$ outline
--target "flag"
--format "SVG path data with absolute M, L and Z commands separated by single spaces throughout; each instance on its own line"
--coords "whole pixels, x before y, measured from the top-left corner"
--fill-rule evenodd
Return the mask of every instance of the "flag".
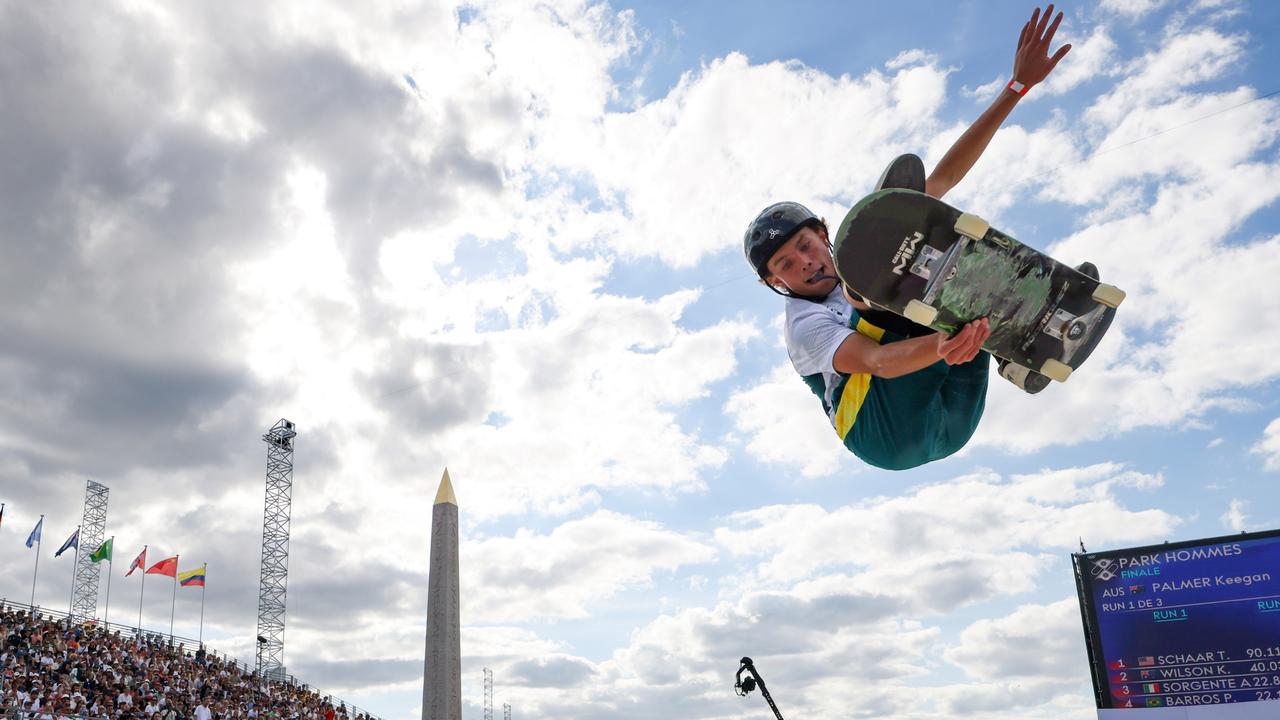
M 113 539 L 108 539 L 96 550 L 88 558 L 95 563 L 104 560 L 110 561 L 112 559 L 113 545 Z
M 26 547 L 31 548 L 36 543 L 40 542 L 43 518 L 41 518 L 31 532 L 26 541 Z
M 1153 656 L 1142 656 L 1138 658 L 1138 663 L 1139 667 L 1153 666 L 1156 664 Z
M 145 566 L 146 546 L 144 548 L 131 564 L 125 576 L 128 577 L 136 569 L 141 569 Z
M 1156 694 L 1160 692 L 1160 683 L 1150 683 L 1148 684 L 1143 684 L 1143 694 Z
M 178 557 L 176 556 L 164 559 L 156 563 L 150 568 L 146 570 L 146 574 L 158 574 L 165 575 L 176 578 Z
M 1163 705 L 1161 698 L 1152 697 L 1146 700 L 1146 707 L 1162 707 Z
M 180 573 L 176 576 L 178 581 L 182 586 L 197 586 L 204 587 L 205 583 L 205 579 L 206 565 L 200 568 Z
M 1140 679 L 1145 680 L 1153 678 L 1153 672 L 1145 670 L 1140 670 Z
M 78 548 L 78 536 L 79 528 L 76 529 L 55 553 L 54 557 L 58 557 L 69 548 Z

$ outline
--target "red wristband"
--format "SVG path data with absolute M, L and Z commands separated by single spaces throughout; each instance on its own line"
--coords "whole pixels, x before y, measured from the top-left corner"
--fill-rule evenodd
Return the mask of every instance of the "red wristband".
M 1029 91 L 1030 87 L 1016 80 L 1011 80 L 1005 88 L 1017 94 L 1020 97 L 1025 95 Z

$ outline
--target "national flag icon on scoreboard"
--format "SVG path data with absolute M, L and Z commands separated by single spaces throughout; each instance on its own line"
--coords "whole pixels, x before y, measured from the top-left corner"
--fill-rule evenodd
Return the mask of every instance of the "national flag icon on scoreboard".
M 1157 697 L 1147 698 L 1146 703 L 1146 707 L 1162 707 L 1163 703 L 1162 699 Z
M 1154 674 L 1152 671 L 1144 670 L 1140 670 L 1140 679 L 1145 680 L 1151 679 Z
M 1160 683 L 1148 683 L 1142 685 L 1143 690 L 1143 694 L 1156 694 L 1160 692 Z
M 1138 659 L 1138 663 L 1139 667 L 1153 666 L 1156 664 L 1153 656 L 1140 656 Z
M 1141 585 L 1130 585 L 1128 589 L 1130 594 L 1133 595 L 1141 594 L 1145 592 L 1145 586 Z

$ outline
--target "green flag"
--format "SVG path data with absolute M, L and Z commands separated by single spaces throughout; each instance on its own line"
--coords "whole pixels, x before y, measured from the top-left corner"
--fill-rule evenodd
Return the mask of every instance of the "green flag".
M 113 538 L 107 540 L 96 550 L 88 558 L 95 563 L 104 560 L 112 560 Z

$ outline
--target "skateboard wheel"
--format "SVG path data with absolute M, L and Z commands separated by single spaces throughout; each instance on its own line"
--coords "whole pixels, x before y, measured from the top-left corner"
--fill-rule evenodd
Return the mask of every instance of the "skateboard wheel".
M 1026 367 L 1011 361 L 1001 363 L 999 374 L 1017 387 L 1030 394 L 1037 394 L 1051 383 L 1049 378 Z
M 1112 285 L 1100 283 L 1092 294 L 1092 298 L 1096 301 L 1111 308 L 1116 308 L 1122 303 L 1126 296 L 1125 292 L 1119 288 Z
M 904 312 L 904 316 L 911 321 L 921 325 L 928 326 L 932 324 L 938 315 L 938 310 L 916 299 L 912 299 L 905 308 Z
M 1074 371 L 1070 366 L 1055 359 L 1050 358 L 1044 361 L 1039 371 L 1042 374 L 1057 382 L 1065 382 Z
M 967 213 L 962 213 L 956 222 L 954 228 L 956 232 L 976 240 L 981 240 L 986 234 L 990 227 L 989 223 L 978 216 Z

